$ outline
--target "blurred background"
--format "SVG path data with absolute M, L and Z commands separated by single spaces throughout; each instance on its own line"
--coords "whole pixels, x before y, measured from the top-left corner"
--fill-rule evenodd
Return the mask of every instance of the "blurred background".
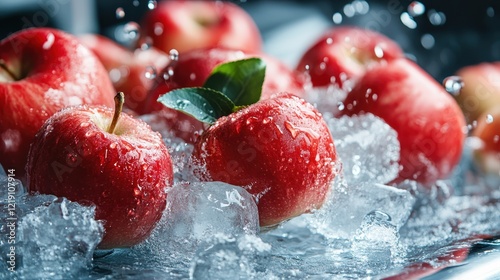
M 354 25 L 378 31 L 397 41 L 407 54 L 439 81 L 452 74 L 460 67 L 487 61 L 495 61 L 500 59 L 500 2 L 492 0 L 472 1 L 468 0 L 450 1 L 402 1 L 398 0 L 378 1 L 350 1 L 298 0 L 292 1 L 243 0 L 231 1 L 247 10 L 255 20 L 261 31 L 265 43 L 264 51 L 282 60 L 293 67 L 303 52 L 327 29 L 339 25 Z M 132 21 L 140 23 L 144 14 L 157 1 L 148 0 L 0 0 L 0 39 L 20 29 L 35 26 L 56 27 L 75 34 L 94 32 L 106 35 L 123 44 L 127 44 L 120 32 L 125 24 Z M 118 8 L 123 9 L 124 15 L 121 19 L 115 15 Z

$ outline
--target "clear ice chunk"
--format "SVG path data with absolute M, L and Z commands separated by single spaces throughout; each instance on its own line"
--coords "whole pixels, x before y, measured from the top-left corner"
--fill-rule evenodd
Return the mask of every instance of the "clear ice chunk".
M 388 183 L 397 177 L 399 169 L 400 146 L 396 131 L 381 119 L 371 114 L 364 114 L 357 116 L 344 116 L 340 118 L 325 118 L 333 137 L 338 156 L 342 163 L 343 173 L 345 178 L 349 185 L 358 185 L 367 182 Z
M 412 194 L 408 191 L 376 183 L 348 186 L 343 183 L 336 183 L 326 204 L 319 210 L 311 216 L 309 221 L 314 229 L 328 238 L 343 238 L 348 239 L 356 234 L 357 229 L 361 226 L 366 216 L 374 211 L 379 211 L 385 213 L 390 217 L 391 222 L 398 231 L 406 222 L 412 211 L 415 200 Z
M 151 236 L 143 246 L 147 246 L 160 253 L 171 248 L 194 252 L 197 246 L 203 242 L 208 242 L 217 235 L 232 236 L 238 236 L 247 234 L 254 235 L 259 232 L 259 221 L 257 207 L 251 195 L 242 188 L 221 182 L 194 182 L 177 184 L 168 192 L 166 209 L 160 222 L 153 232 Z

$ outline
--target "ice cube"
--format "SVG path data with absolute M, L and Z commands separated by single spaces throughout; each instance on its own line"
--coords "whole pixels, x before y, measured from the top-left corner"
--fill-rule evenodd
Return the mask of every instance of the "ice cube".
M 259 266 L 258 259 L 268 254 L 271 249 L 270 245 L 264 242 L 258 237 L 254 235 L 243 235 L 237 238 L 220 236 L 218 242 L 207 249 L 203 249 L 198 251 L 192 263 L 190 274 L 190 279 L 270 279 L 281 279 Z M 200 248 L 205 248 L 205 245 Z
M 385 213 L 390 216 L 391 222 L 398 230 L 405 224 L 412 211 L 415 199 L 409 191 L 404 190 L 376 183 L 347 186 L 345 182 L 337 181 L 326 204 L 311 217 L 309 221 L 314 229 L 328 238 L 344 238 L 348 239 L 353 236 L 361 225 L 366 215 L 374 211 L 380 211 Z
M 396 131 L 393 129 L 381 119 L 371 114 L 366 114 L 357 116 L 344 116 L 338 119 L 332 118 L 325 118 L 332 134 L 337 152 L 338 156 L 342 163 L 343 173 L 349 185 L 357 185 L 366 182 L 373 182 L 385 184 L 397 177 L 399 169 L 400 146 Z
M 185 252 L 194 251 L 201 242 L 209 242 L 215 235 L 236 236 L 247 234 L 257 234 L 259 230 L 259 221 L 257 207 L 251 195 L 242 188 L 221 182 L 193 182 L 176 184 L 169 192 L 167 198 L 167 207 L 159 224 L 144 246 L 151 247 L 153 251 L 160 252 L 167 250 L 172 247 L 176 247 Z
M 94 219 L 95 207 L 86 207 L 74 202 L 71 202 L 64 198 L 60 198 L 50 195 L 29 195 L 25 193 L 15 198 L 15 211 L 2 212 L 3 217 L 6 213 L 10 219 L 2 229 L 2 235 L 11 237 L 8 241 L 2 240 L 1 252 L 3 264 L 15 266 L 16 274 L 2 275 L 11 272 L 6 269 L 0 272 L 0 278 L 15 275 L 21 278 L 38 279 L 44 279 L 48 278 L 55 279 L 72 278 L 84 272 L 88 273 L 94 250 L 102 238 L 103 230 L 102 224 Z M 5 210 L 6 206 L 3 200 L 1 209 Z M 12 258 L 15 254 L 13 263 L 8 263 Z M 7 208 L 11 207 L 7 203 Z
M 401 261 L 404 256 L 404 250 L 399 241 L 399 235 L 397 227 L 393 224 L 389 215 L 380 211 L 376 210 L 367 214 L 364 218 L 360 226 L 356 231 L 356 233 L 352 239 L 352 243 L 351 247 L 353 256 L 359 258 L 365 262 L 375 263 L 380 266 L 389 267 L 391 263 Z

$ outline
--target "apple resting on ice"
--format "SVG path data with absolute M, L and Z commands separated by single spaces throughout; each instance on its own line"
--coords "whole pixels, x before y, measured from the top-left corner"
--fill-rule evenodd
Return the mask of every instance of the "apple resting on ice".
M 260 92 L 265 70 L 264 61 L 254 58 L 228 63 L 209 78 L 203 87 L 183 88 L 172 91 L 159 98 L 161 103 L 171 108 L 182 110 L 211 125 L 201 136 L 195 144 L 192 160 L 201 167 L 195 170 L 195 174 L 203 181 L 220 181 L 243 187 L 254 196 L 258 206 L 260 225 L 264 227 L 275 225 L 283 221 L 320 207 L 325 200 L 337 171 L 336 153 L 331 134 L 321 114 L 310 104 L 298 97 L 288 93 L 282 93 L 260 101 Z
M 477 127 L 472 132 L 472 136 L 477 137 L 480 141 L 480 146 L 473 151 L 474 160 L 480 169 L 484 174 L 492 175 L 500 177 L 500 110 L 499 103 L 497 103 L 497 107 L 489 110 L 478 119 Z
M 58 30 L 45 28 L 32 28 L 15 33 L 0 42 L 0 164 L 9 169 L 16 169 L 16 175 L 22 176 L 26 162 L 29 147 L 36 133 L 48 118 L 63 107 L 84 104 L 113 106 L 114 89 L 105 69 L 96 57 L 73 36 Z
M 500 62 L 494 63 L 481 63 L 481 64 L 464 67 L 457 72 L 457 76 L 461 77 L 463 84 L 463 88 L 454 96 L 463 111 L 468 123 L 475 121 L 493 107 L 500 104 Z
M 374 67 L 366 72 L 347 96 L 344 103 L 345 109 L 340 114 L 349 115 L 371 113 L 381 118 L 397 132 L 401 147 L 399 176 L 396 180 L 412 179 L 428 186 L 438 179 L 447 177 L 460 160 L 463 145 L 465 138 L 465 119 L 459 107 L 453 98 L 446 92 L 442 86 L 416 64 L 406 59 L 398 59 Z
M 69 107 L 60 111 L 47 120 L 36 136 L 30 149 L 27 167 L 28 188 L 32 192 L 55 195 L 85 204 L 92 203 L 96 206 L 96 219 L 104 220 L 105 235 L 99 247 L 108 248 L 132 246 L 146 239 L 160 217 L 166 205 L 166 190 L 173 182 L 173 168 L 169 153 L 159 134 L 152 131 L 147 124 L 121 112 L 120 103 L 124 104 L 118 98 L 116 111 L 106 107 L 88 106 Z
M 240 7 L 232 3 L 224 1 L 161 1 L 157 7 L 144 15 L 141 26 L 141 37 L 138 42 L 140 43 L 146 40 L 151 40 L 153 46 L 167 53 L 172 49 L 176 49 L 181 53 L 194 49 L 212 47 L 222 47 L 253 52 L 257 52 L 261 50 L 262 41 L 260 32 L 250 15 Z
M 369 30 L 356 27 L 345 26 L 341 27 L 336 27 L 328 31 L 320 38 L 304 53 L 297 66 L 297 71 L 306 72 L 310 75 L 311 81 L 313 87 L 321 87 L 335 84 L 342 88 L 345 81 L 349 79 L 356 79 L 363 75 L 367 69 L 381 62 L 403 57 L 405 55 L 398 44 L 382 34 Z
M 202 123 L 195 119 L 180 112 L 165 107 L 157 102 L 158 97 L 174 89 L 189 87 L 198 87 L 202 86 L 215 68 L 221 64 L 245 58 L 256 57 L 263 59 L 266 63 L 266 73 L 263 85 L 261 99 L 269 98 L 273 94 L 280 92 L 292 92 L 299 96 L 304 96 L 304 80 L 301 75 L 293 71 L 277 59 L 267 55 L 261 54 L 248 54 L 241 51 L 219 48 L 208 48 L 190 51 L 179 55 L 178 61 L 175 61 L 158 76 L 153 87 L 139 112 L 144 114 L 156 111 L 162 111 L 161 114 L 165 117 L 165 121 L 172 127 L 176 135 L 188 141 L 192 136 L 194 132 L 203 128 Z
M 141 107 L 141 103 L 145 101 L 147 93 L 152 86 L 156 72 L 167 66 L 170 60 L 167 54 L 154 48 L 150 48 L 145 50 L 139 49 L 131 51 L 120 45 L 108 38 L 103 36 L 92 34 L 88 34 L 79 37 L 79 40 L 96 54 L 108 72 L 113 83 L 114 87 L 117 92 L 124 92 L 125 96 L 125 107 L 134 111 Z

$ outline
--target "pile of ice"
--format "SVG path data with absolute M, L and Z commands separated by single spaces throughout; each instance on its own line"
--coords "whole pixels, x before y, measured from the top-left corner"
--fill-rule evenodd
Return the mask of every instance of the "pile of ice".
M 0 253 L 1 257 L 0 270 L 0 278 L 7 279 L 21 278 L 26 279 L 58 279 L 71 278 L 90 272 L 94 250 L 102 238 L 103 228 L 101 224 L 94 219 L 94 207 L 85 207 L 70 201 L 50 195 L 28 195 L 20 181 L 16 180 L 2 172 L 0 176 L 0 215 L 2 223 L 0 230 Z

